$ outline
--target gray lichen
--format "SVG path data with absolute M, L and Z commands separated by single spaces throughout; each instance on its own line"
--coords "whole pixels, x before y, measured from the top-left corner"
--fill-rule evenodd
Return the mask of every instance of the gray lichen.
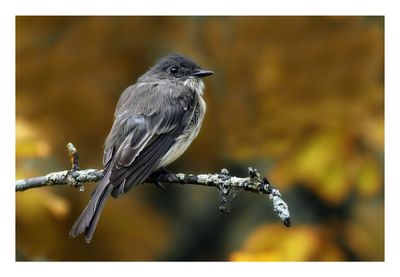
M 238 191 L 242 190 L 257 193 L 267 194 L 277 215 L 286 226 L 290 227 L 290 215 L 288 206 L 282 199 L 279 190 L 270 184 L 266 177 L 262 179 L 256 169 L 248 167 L 248 177 L 241 177 L 231 176 L 228 170 L 224 168 L 218 174 L 202 174 L 196 175 L 179 173 L 175 174 L 170 173 L 157 176 L 151 176 L 143 183 L 155 183 L 164 182 L 207 186 L 211 186 L 215 187 L 219 190 L 221 199 L 219 209 L 224 212 L 228 212 L 230 203 L 236 195 Z M 79 170 L 79 165 L 78 154 L 75 148 L 72 144 L 68 144 L 68 150 L 71 157 L 72 169 L 59 172 L 50 173 L 44 176 L 20 180 L 16 180 L 16 191 L 23 191 L 27 189 L 45 186 L 62 185 L 71 185 L 82 190 L 84 183 L 91 182 L 98 182 L 103 176 L 103 170 L 93 169 Z
M 270 194 L 268 198 L 272 201 L 273 209 L 276 213 L 279 218 L 285 225 L 289 227 L 290 225 L 290 213 L 287 204 L 277 195 Z

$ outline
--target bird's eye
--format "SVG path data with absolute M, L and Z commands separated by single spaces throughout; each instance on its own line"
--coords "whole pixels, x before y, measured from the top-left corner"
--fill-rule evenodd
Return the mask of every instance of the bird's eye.
M 178 71 L 179 70 L 175 67 L 173 65 L 170 69 L 170 71 L 172 74 L 176 74 Z

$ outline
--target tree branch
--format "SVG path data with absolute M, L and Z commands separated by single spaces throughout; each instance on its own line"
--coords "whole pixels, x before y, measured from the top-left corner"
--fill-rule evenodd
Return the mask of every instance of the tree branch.
M 186 185 L 187 184 L 216 187 L 219 191 L 221 198 L 219 209 L 223 212 L 228 212 L 230 203 L 233 199 L 237 191 L 243 190 L 258 193 L 266 194 L 272 203 L 273 209 L 285 226 L 290 227 L 290 215 L 287 204 L 282 200 L 280 192 L 275 187 L 271 185 L 266 177 L 262 179 L 256 169 L 248 167 L 248 177 L 241 178 L 230 175 L 228 169 L 222 169 L 220 173 L 212 174 L 201 174 L 197 175 L 178 173 L 179 174 L 167 173 L 155 173 L 142 183 L 155 183 L 153 184 L 165 183 Z M 72 169 L 59 172 L 50 173 L 44 176 L 37 177 L 19 180 L 16 181 L 16 192 L 22 191 L 33 188 L 58 185 L 69 185 L 83 189 L 83 183 L 99 181 L 103 176 L 103 170 L 92 169 L 80 170 L 79 163 L 78 154 L 72 143 L 68 143 L 67 148 L 71 159 Z

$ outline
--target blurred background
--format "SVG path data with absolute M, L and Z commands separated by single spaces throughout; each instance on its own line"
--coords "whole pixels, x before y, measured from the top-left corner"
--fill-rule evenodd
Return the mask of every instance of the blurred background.
M 16 260 L 103 261 L 384 261 L 384 17 L 27 17 L 16 17 L 16 179 L 45 175 L 50 172 L 69 169 L 71 165 L 65 145 L 71 141 L 78 149 L 82 168 L 101 168 L 103 143 L 112 125 L 114 109 L 121 92 L 130 85 L 160 57 L 174 51 L 191 57 L 205 68 L 214 70 L 217 74 L 205 79 L 206 87 L 205 97 L 208 107 L 203 127 L 199 136 L 184 155 L 167 169 L 175 172 L 196 173 L 214 173 L 225 167 L 235 176 L 246 176 L 248 166 L 254 167 L 280 190 L 291 211 L 292 228 L 287 228 L 277 219 L 266 196 L 241 191 L 232 202 L 230 213 L 220 213 L 218 191 L 208 187 L 172 185 L 163 190 L 148 184 L 140 185 L 118 200 L 110 199 L 105 207 L 93 240 L 88 246 L 81 237 L 72 240 L 67 236 L 71 226 L 86 204 L 95 184 L 87 183 L 83 192 L 68 186 L 34 189 L 16 193 Z

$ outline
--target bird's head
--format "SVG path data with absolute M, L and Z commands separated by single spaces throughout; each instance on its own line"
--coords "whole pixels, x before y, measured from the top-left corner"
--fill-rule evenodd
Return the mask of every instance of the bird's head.
M 209 70 L 205 70 L 200 67 L 197 63 L 190 59 L 184 56 L 177 54 L 171 54 L 158 60 L 155 64 L 145 75 L 147 78 L 168 79 L 173 80 L 177 80 L 183 82 L 189 79 L 197 79 L 205 77 L 214 74 L 214 72 Z

